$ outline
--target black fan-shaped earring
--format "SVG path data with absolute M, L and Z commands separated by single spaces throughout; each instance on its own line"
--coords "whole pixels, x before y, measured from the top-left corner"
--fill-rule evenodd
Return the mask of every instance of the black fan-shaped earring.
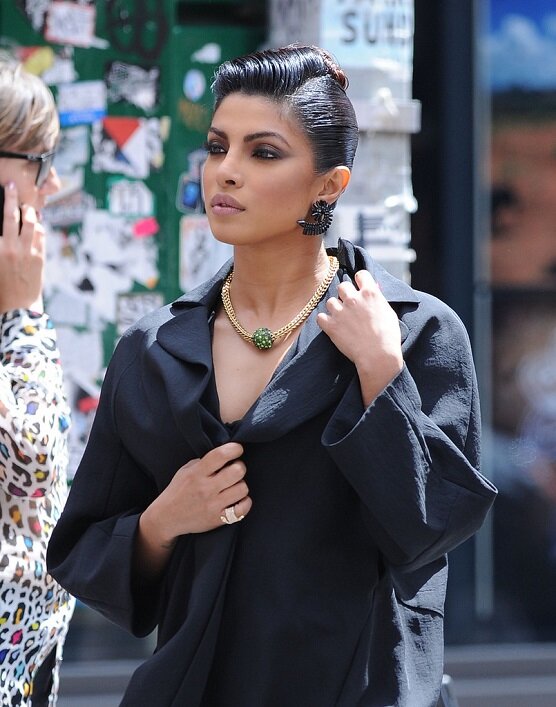
M 314 220 L 314 222 L 308 222 L 304 220 L 298 220 L 297 222 L 303 229 L 303 234 L 313 236 L 325 233 L 328 229 L 332 222 L 334 208 L 335 204 L 330 204 L 323 200 L 319 200 L 312 205 L 311 212 L 311 216 Z

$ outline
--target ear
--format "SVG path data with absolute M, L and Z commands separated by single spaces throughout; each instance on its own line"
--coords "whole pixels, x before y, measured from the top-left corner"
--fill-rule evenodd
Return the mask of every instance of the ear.
M 345 166 L 339 166 L 330 170 L 324 175 L 321 184 L 321 189 L 316 199 L 327 201 L 329 203 L 335 203 L 348 185 L 351 176 L 351 172 L 349 168 Z

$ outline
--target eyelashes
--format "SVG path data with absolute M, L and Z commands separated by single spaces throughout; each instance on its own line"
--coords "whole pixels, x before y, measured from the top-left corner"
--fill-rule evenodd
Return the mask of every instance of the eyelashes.
M 262 160 L 273 160 L 281 158 L 281 153 L 274 148 L 267 146 L 257 146 L 252 149 L 251 155 L 255 158 Z M 226 154 L 226 148 L 219 142 L 206 140 L 203 146 L 208 155 L 219 155 Z
M 203 147 L 208 154 L 223 154 L 225 151 L 223 147 L 219 143 L 212 141 L 205 141 Z

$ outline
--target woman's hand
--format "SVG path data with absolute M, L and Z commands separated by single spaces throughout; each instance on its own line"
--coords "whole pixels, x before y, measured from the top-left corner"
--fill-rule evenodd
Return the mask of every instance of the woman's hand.
M 341 352 L 355 364 L 359 376 L 364 404 L 368 406 L 403 368 L 403 361 L 399 322 L 396 314 L 383 295 L 371 274 L 364 269 L 355 274 L 356 287 L 350 282 L 342 282 L 338 288 L 338 298 L 332 296 L 326 303 L 328 314 L 320 313 L 317 318 L 318 324 Z
M 38 221 L 35 209 L 27 205 L 21 208 L 21 223 L 16 186 L 10 182 L 5 188 L 2 234 L 0 238 L 0 313 L 21 308 L 43 312 L 42 294 L 44 263 L 44 230 Z
M 244 478 L 246 471 L 245 465 L 239 458 L 244 451 L 240 444 L 231 442 L 215 448 L 199 459 L 192 460 L 178 470 L 169 485 L 141 515 L 136 550 L 136 565 L 143 575 L 157 575 L 164 565 L 179 535 L 205 532 L 223 525 L 221 517 L 227 507 L 233 506 L 237 517 L 245 516 L 250 511 L 252 504 Z

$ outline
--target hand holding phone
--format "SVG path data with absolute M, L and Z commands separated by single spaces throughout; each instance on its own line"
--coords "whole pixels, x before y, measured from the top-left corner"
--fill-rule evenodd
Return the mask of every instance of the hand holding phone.
M 35 209 L 29 206 L 24 206 L 19 210 L 17 188 L 11 183 L 2 189 L 3 207 L 0 213 L 3 217 L 2 228 L 2 236 L 0 240 L 0 313 L 15 309 L 31 309 L 35 311 L 43 311 L 42 292 L 44 265 L 44 229 L 38 221 Z
M 3 236 L 4 216 L 5 191 L 4 186 L 0 184 L 0 236 Z M 18 232 L 21 233 L 22 223 L 22 212 L 20 207 L 19 210 L 19 217 Z

